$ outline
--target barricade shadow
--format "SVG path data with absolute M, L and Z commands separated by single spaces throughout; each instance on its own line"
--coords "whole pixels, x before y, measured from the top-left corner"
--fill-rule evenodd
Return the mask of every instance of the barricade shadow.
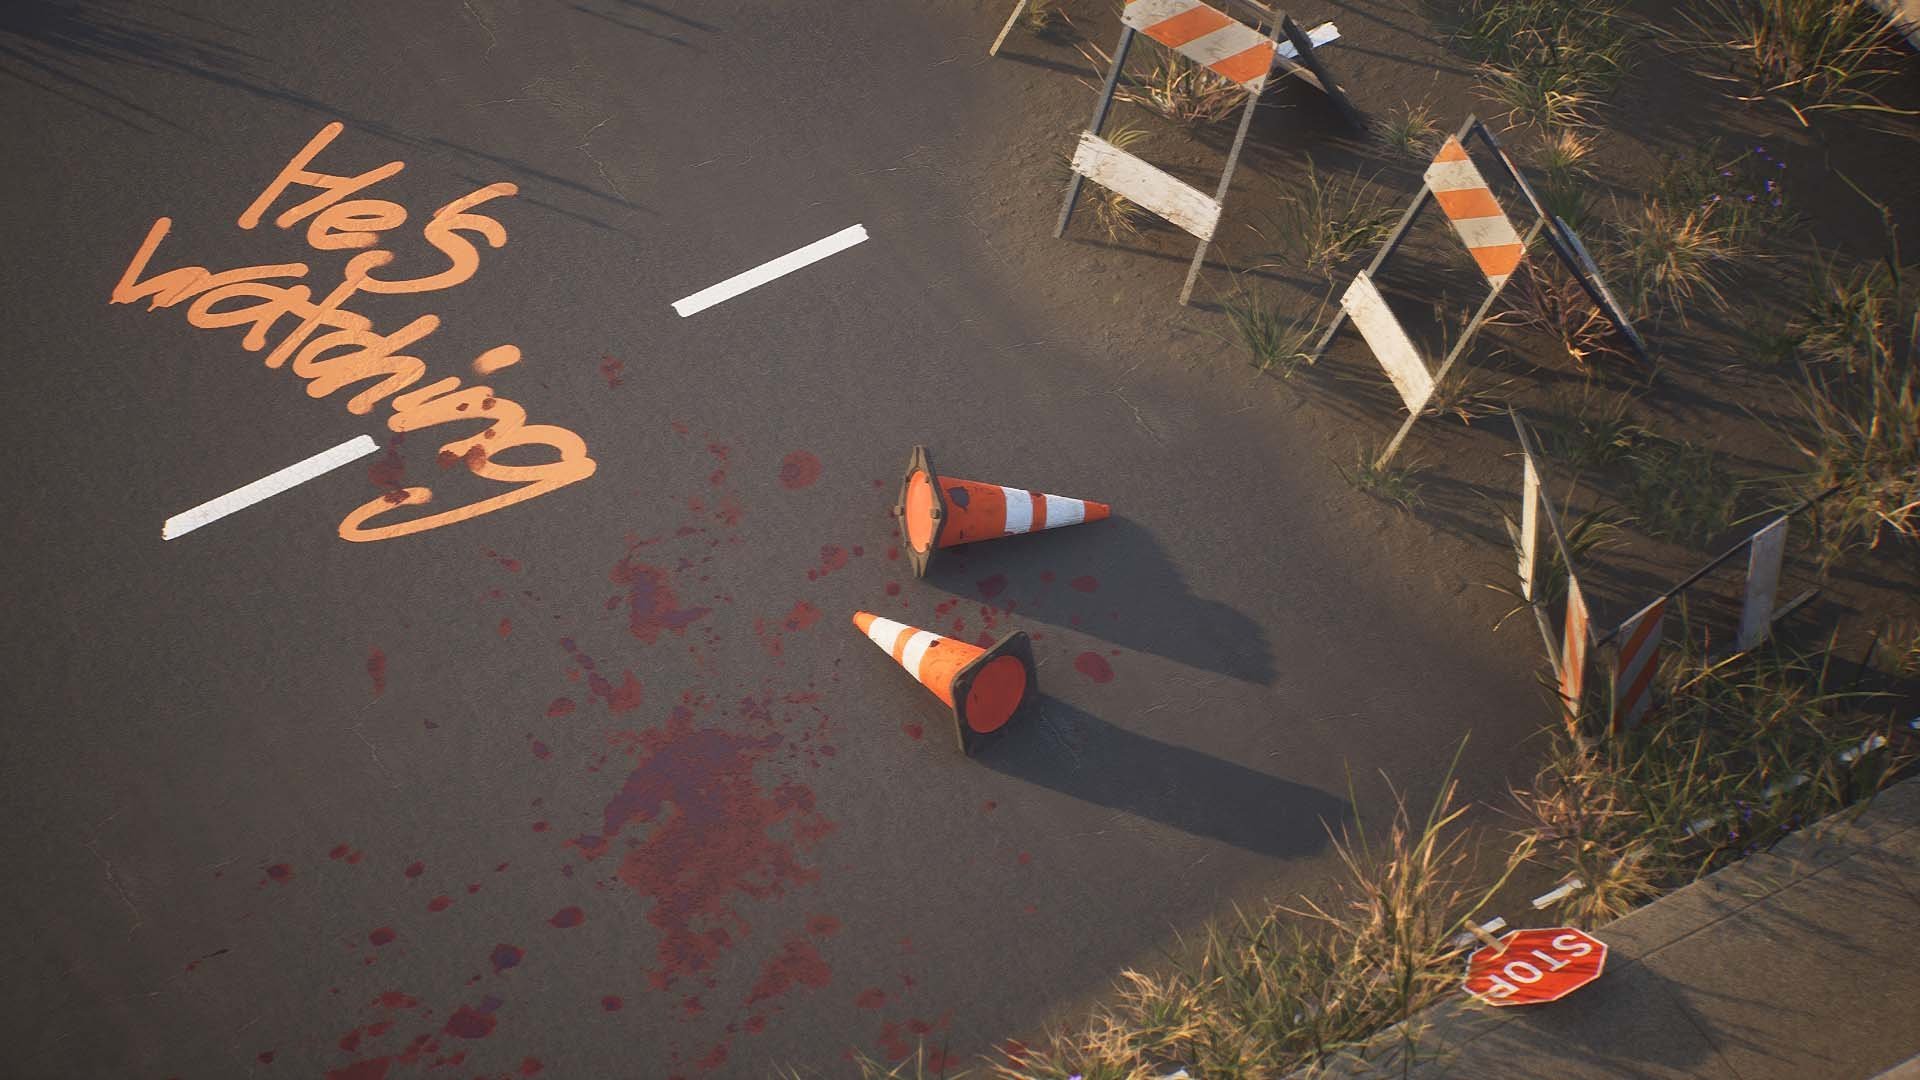
M 1278 671 L 1265 628 L 1230 605 L 1194 595 L 1166 551 L 1146 528 L 1120 517 L 1099 523 L 993 541 L 986 547 L 959 549 L 934 564 L 926 581 L 960 599 L 956 613 L 971 624 L 966 604 L 984 601 L 1007 611 L 1006 621 L 1025 627 L 1042 622 L 1193 667 L 1260 685 L 1271 685 Z M 1098 542 L 1072 532 L 1099 529 Z M 946 634 L 953 629 L 935 624 L 925 628 Z
M 978 752 L 974 760 L 995 771 L 1088 802 L 1262 855 L 1278 858 L 1297 858 L 1318 853 L 1328 845 L 1329 829 L 1338 830 L 1351 816 L 1352 808 L 1344 799 L 1213 756 L 1119 727 L 1057 698 L 1043 696 L 1030 704 L 1013 729 Z

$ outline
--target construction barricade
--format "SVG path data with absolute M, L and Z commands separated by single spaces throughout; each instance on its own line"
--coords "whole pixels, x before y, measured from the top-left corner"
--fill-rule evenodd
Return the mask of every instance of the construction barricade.
M 1521 595 L 1535 618 L 1555 675 L 1557 691 L 1569 718 L 1578 717 L 1584 693 L 1587 658 L 1594 641 L 1590 615 L 1556 511 L 1544 486 L 1536 448 L 1529 429 L 1516 411 L 1508 409 L 1522 453 L 1522 508 L 1513 539 L 1517 555 Z M 1556 638 L 1539 582 L 1539 522 L 1544 518 L 1567 580 L 1561 633 Z
M 1199 241 L 1178 301 L 1185 306 L 1190 300 L 1216 229 L 1255 111 L 1275 69 L 1296 76 L 1326 94 L 1356 127 L 1364 128 L 1364 121 L 1314 50 L 1338 39 L 1340 31 L 1330 22 L 1305 32 L 1290 18 L 1241 1 L 1244 7 L 1261 14 L 1270 27 L 1265 34 L 1198 0 L 1127 0 L 1122 12 L 1122 29 L 1089 129 L 1081 134 L 1071 161 L 1072 174 L 1055 234 L 1062 237 L 1071 221 L 1083 181 L 1090 180 L 1174 224 Z M 1128 53 L 1137 32 L 1246 90 L 1247 100 L 1216 192 L 1210 196 L 1101 138 Z
M 1523 458 L 1521 515 L 1517 524 L 1509 522 L 1518 559 L 1521 596 L 1534 615 L 1554 671 L 1558 692 L 1570 718 L 1579 716 L 1591 653 L 1605 655 L 1607 728 L 1614 735 L 1638 726 L 1655 703 L 1656 677 L 1668 637 L 1668 613 L 1678 606 L 1688 630 L 1706 656 L 1717 659 L 1754 649 L 1770 637 L 1778 623 L 1818 595 L 1818 586 L 1804 580 L 1793 598 L 1780 602 L 1790 524 L 1816 508 L 1835 488 L 1809 499 L 1775 518 L 1627 617 L 1610 631 L 1598 636 L 1555 509 L 1543 488 L 1538 449 L 1528 424 L 1509 408 Z M 1539 522 L 1544 519 L 1567 574 L 1561 631 L 1556 636 L 1538 579 Z M 1744 554 L 1745 576 L 1736 582 L 1723 569 L 1740 566 Z
M 1525 259 L 1534 239 L 1544 232 L 1550 248 L 1616 330 L 1644 361 L 1647 357 L 1646 345 L 1601 277 L 1598 268 L 1570 226 L 1550 213 L 1484 123 L 1470 115 L 1457 133 L 1445 141 L 1425 171 L 1421 188 L 1368 266 L 1359 272 L 1341 297 L 1340 308 L 1310 353 L 1316 362 L 1350 319 L 1398 391 L 1409 415 L 1375 462 L 1383 467 L 1397 451 L 1433 394 L 1483 325 L 1506 284 Z M 1437 368 L 1432 370 L 1378 288 L 1377 279 L 1430 201 L 1438 204 L 1457 238 L 1471 255 L 1490 289 L 1469 321 Z M 1519 190 L 1535 219 L 1524 234 L 1518 233 L 1468 149 L 1469 140 L 1479 140 L 1501 175 Z

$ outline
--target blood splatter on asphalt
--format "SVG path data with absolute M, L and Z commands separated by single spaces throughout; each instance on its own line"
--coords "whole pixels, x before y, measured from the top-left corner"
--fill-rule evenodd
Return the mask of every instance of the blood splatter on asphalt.
M 835 827 L 815 813 L 812 789 L 787 780 L 763 791 L 755 767 L 787 739 L 780 731 L 751 735 L 697 724 L 693 706 L 684 702 L 674 708 L 664 726 L 624 737 L 637 761 L 622 786 L 604 808 L 601 832 L 579 836 L 567 843 L 590 862 L 606 855 L 623 830 L 649 825 L 644 838 L 629 847 L 614 874 L 621 883 L 652 902 L 646 918 L 662 932 L 649 982 L 663 990 L 677 979 L 708 970 L 749 926 L 736 907 L 736 895 L 763 900 L 818 879 L 818 871 L 800 864 L 796 852 L 809 848 Z M 764 710 L 748 709 L 749 716 L 764 716 Z
M 568 906 L 562 908 L 547 920 L 551 926 L 564 929 L 577 927 L 585 921 L 584 911 L 576 906 Z
M 380 648 L 374 647 L 370 649 L 366 663 L 366 668 L 372 683 L 373 698 L 381 697 L 386 685 L 387 663 L 386 655 Z
M 599 369 L 609 388 L 615 388 L 621 385 L 623 381 L 621 373 L 624 366 L 623 362 L 610 356 L 603 356 Z
M 782 461 L 779 473 L 779 481 L 784 488 L 795 490 L 806 488 L 818 480 L 822 471 L 822 465 L 819 458 L 808 451 L 798 450 L 787 455 Z
M 1103 684 L 1111 681 L 1114 677 L 1113 669 L 1105 657 L 1096 652 L 1086 651 L 1078 655 L 1074 662 L 1075 669 L 1094 682 Z
M 655 644 L 664 632 L 682 633 L 688 626 L 710 613 L 712 608 L 694 607 L 682 609 L 664 570 L 639 562 L 632 549 L 616 564 L 609 576 L 614 583 L 626 586 L 630 634 L 647 644 Z

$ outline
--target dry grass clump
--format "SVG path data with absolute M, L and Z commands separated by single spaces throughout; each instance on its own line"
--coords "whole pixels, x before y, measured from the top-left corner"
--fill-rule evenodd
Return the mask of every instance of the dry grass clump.
M 1651 898 L 1778 841 L 1789 832 L 1878 791 L 1908 761 L 1884 742 L 1890 718 L 1874 711 L 1872 697 L 1830 689 L 1823 654 L 1803 655 L 1770 644 L 1755 652 L 1715 660 L 1697 647 L 1683 647 L 1667 655 L 1656 678 L 1657 702 L 1637 730 L 1595 741 L 1571 726 L 1555 733 L 1546 761 L 1530 788 L 1514 792 L 1522 825 L 1517 838 L 1533 845 L 1534 859 L 1560 873 L 1575 874 L 1590 885 L 1562 902 L 1559 912 L 1586 927 L 1605 922 Z M 1605 720 L 1596 710 L 1583 718 L 1587 730 L 1602 730 Z
M 1264 294 L 1242 284 L 1221 303 L 1236 338 L 1247 351 L 1250 364 L 1260 371 L 1288 379 L 1313 362 L 1312 346 L 1320 332 L 1324 306 L 1311 319 L 1295 316 Z
M 1210 928 L 1198 962 L 1165 977 L 1126 971 L 1112 1001 L 1079 1028 L 1054 1032 L 1043 1046 L 996 1063 L 991 1075 L 1006 1080 L 1149 1080 L 1185 1067 L 1194 1076 L 1273 1080 L 1367 1042 L 1383 1029 L 1406 1020 L 1459 985 L 1462 951 L 1450 941 L 1507 876 L 1505 867 L 1492 887 L 1476 889 L 1472 835 L 1461 823 L 1455 783 L 1447 782 L 1423 816 L 1416 816 L 1396 792 L 1392 822 L 1381 836 L 1356 823 L 1334 840 L 1342 874 L 1330 897 L 1235 918 Z M 1410 1026 L 1400 1036 L 1411 1041 L 1418 1033 Z
M 1873 96 L 1872 87 L 1890 74 L 1897 55 L 1891 42 L 1892 19 L 1869 0 L 1698 0 L 1685 15 L 1697 35 L 1693 48 L 1732 54 L 1734 73 L 1719 77 L 1741 84 L 1748 92 L 1742 100 L 1778 100 L 1806 125 L 1808 112 L 1828 110 L 1861 110 L 1911 115 L 1913 111 L 1895 109 Z
M 1469 0 L 1440 14 L 1453 26 L 1453 42 L 1467 55 L 1479 61 L 1488 82 L 1483 92 L 1506 109 L 1510 124 L 1565 129 L 1590 125 L 1594 108 L 1617 87 L 1631 60 L 1626 24 L 1613 4 L 1578 0 Z
M 1829 559 L 1850 547 L 1876 547 L 1884 538 L 1920 539 L 1920 318 L 1920 284 L 1901 264 L 1897 238 L 1885 207 L 1889 255 L 1880 263 L 1846 272 L 1829 262 L 1817 267 L 1812 295 L 1802 314 L 1789 324 L 1800 368 L 1794 393 L 1800 424 L 1789 436 L 1810 466 L 1802 481 L 1812 492 L 1839 488 L 1820 508 Z
M 1350 258 L 1381 245 L 1390 234 L 1401 211 L 1372 180 L 1355 174 L 1322 178 L 1309 157 L 1303 183 L 1283 195 L 1279 211 L 1267 215 L 1264 226 L 1253 229 L 1262 241 L 1274 247 L 1254 269 L 1276 268 L 1285 270 L 1301 264 L 1331 279 L 1336 269 Z
M 1149 62 L 1143 66 L 1132 64 L 1116 85 L 1115 98 L 1140 106 L 1175 122 L 1198 127 L 1212 124 L 1232 115 L 1246 100 L 1246 91 L 1228 79 L 1193 63 L 1173 50 L 1154 48 Z M 1089 41 L 1077 46 L 1083 55 L 1102 75 L 1111 65 L 1111 54 Z

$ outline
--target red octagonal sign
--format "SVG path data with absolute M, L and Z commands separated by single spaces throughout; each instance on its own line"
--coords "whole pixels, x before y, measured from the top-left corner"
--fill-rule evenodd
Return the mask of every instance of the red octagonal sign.
M 1501 947 L 1486 946 L 1470 955 L 1464 989 L 1489 1005 L 1510 1006 L 1555 1001 L 1595 980 L 1603 972 L 1608 946 L 1578 929 L 1564 927 L 1513 931 L 1501 939 Z

